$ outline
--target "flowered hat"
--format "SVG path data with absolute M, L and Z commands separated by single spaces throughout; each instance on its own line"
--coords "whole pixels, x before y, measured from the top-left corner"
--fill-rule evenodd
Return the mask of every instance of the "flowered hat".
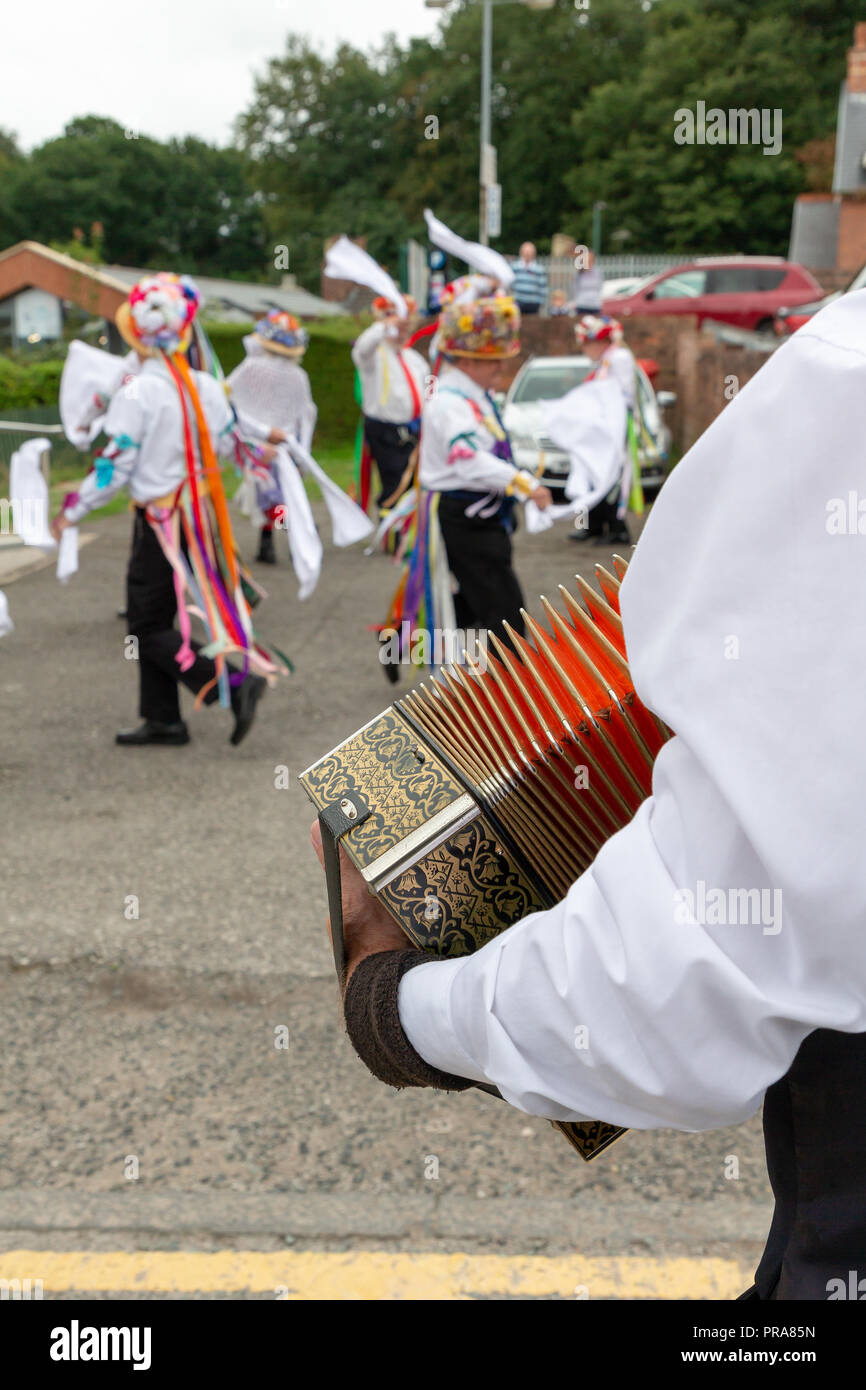
M 575 327 L 575 335 L 578 343 L 582 345 L 588 342 L 608 342 L 614 344 L 621 342 L 623 337 L 623 330 L 622 325 L 618 320 L 606 315 L 585 315 L 579 319 Z
M 396 307 L 393 301 L 385 296 L 379 296 L 374 299 L 372 307 L 375 318 L 384 318 L 396 314 Z M 407 294 L 402 296 L 407 306 L 409 319 L 416 316 L 418 311 L 417 302 L 413 296 Z
M 267 316 L 255 324 L 254 335 L 267 351 L 299 359 L 307 350 L 309 343 L 309 335 L 301 326 L 298 320 L 287 312 L 272 310 Z
M 116 314 L 117 327 L 125 341 L 134 348 L 153 354 L 159 351 L 169 355 L 186 349 L 190 341 L 192 323 L 200 304 L 200 293 L 190 277 L 167 273 L 159 273 L 145 277 L 134 286 L 127 301 L 121 305 Z
M 497 282 L 488 276 L 477 273 L 469 273 L 445 285 L 440 295 L 440 309 L 452 303 L 464 304 L 495 295 L 498 288 Z
M 520 311 L 513 299 L 503 294 L 466 303 L 455 300 L 444 307 L 440 316 L 437 337 L 438 351 L 448 356 L 483 359 L 512 357 L 519 353 Z

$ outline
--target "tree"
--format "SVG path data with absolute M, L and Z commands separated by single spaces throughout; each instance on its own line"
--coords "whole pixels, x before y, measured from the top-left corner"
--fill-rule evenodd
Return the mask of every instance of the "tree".
M 166 144 L 124 128 L 109 118 L 85 115 L 68 123 L 61 137 L 46 142 L 14 167 L 6 207 L 0 204 L 0 226 L 10 239 L 25 237 L 63 246 L 82 247 L 76 231 L 100 224 L 106 261 L 146 268 L 176 268 L 204 274 L 262 276 L 266 258 L 261 200 L 248 182 L 248 161 L 238 149 L 221 150 L 191 137 Z

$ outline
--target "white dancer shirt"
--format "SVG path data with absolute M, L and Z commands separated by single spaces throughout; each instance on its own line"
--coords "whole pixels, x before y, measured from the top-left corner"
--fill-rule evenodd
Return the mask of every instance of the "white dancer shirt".
M 520 1110 L 561 1120 L 593 1118 L 624 1126 L 701 1130 L 742 1122 L 758 1108 L 766 1088 L 787 1072 L 804 1038 L 815 1029 L 866 1032 L 866 887 L 863 708 L 866 697 L 866 538 L 866 290 L 847 295 L 817 315 L 770 358 L 675 469 L 651 513 L 620 595 L 634 683 L 641 699 L 677 733 L 656 759 L 652 792 L 629 825 L 612 838 L 558 906 L 522 920 L 470 957 L 421 965 L 401 981 L 399 999 L 401 1023 L 419 1054 L 444 1071 L 492 1083 Z
M 613 345 L 607 349 L 600 359 L 598 368 L 593 376 L 593 380 L 614 379 L 621 388 L 627 410 L 634 412 L 636 404 L 636 363 L 632 351 L 623 345 Z
M 359 372 L 362 392 L 362 409 L 365 416 L 390 424 L 407 424 L 417 417 L 415 402 L 401 359 L 415 383 L 418 401 L 423 403 L 425 380 L 430 373 L 430 367 L 422 355 L 410 348 L 398 349 L 395 341 L 388 336 L 388 325 L 378 321 L 365 330 L 356 341 L 352 349 L 352 359 Z
M 64 510 L 68 521 L 77 523 L 94 508 L 104 507 L 126 486 L 135 502 L 146 503 L 174 492 L 187 475 L 182 409 L 177 386 L 162 358 L 149 358 L 144 361 L 139 372 L 118 390 L 111 401 L 102 427 L 110 441 L 95 460 L 95 467 L 79 487 L 78 501 Z M 216 451 L 223 457 L 230 457 L 234 451 L 236 425 L 223 388 L 213 377 L 198 371 L 192 373 Z M 194 442 L 197 438 L 194 417 L 189 407 Z
M 446 492 L 460 490 L 505 492 L 511 489 L 525 496 L 537 485 L 531 474 L 492 454 L 498 438 L 489 425 L 495 422 L 493 407 L 484 390 L 456 366 L 444 366 L 437 383 L 437 388 L 423 409 L 420 453 L 419 482 L 426 490 Z

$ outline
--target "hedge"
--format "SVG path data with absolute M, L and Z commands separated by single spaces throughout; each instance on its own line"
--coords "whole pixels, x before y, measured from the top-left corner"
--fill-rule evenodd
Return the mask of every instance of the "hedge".
M 7 413 L 14 410 L 38 406 L 57 406 L 60 380 L 63 364 L 63 360 L 52 360 L 33 362 L 24 362 L 0 356 L 0 411 Z

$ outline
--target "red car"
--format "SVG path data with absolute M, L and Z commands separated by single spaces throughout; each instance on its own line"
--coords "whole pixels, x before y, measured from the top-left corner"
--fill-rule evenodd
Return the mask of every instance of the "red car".
M 772 331 L 774 318 L 780 308 L 806 304 L 822 297 L 821 286 L 803 266 L 780 258 L 744 257 L 700 258 L 649 277 L 630 294 L 606 299 L 602 307 L 604 313 L 622 320 L 634 315 L 661 314 L 688 314 L 697 316 L 699 325 L 707 318 L 758 332 Z

